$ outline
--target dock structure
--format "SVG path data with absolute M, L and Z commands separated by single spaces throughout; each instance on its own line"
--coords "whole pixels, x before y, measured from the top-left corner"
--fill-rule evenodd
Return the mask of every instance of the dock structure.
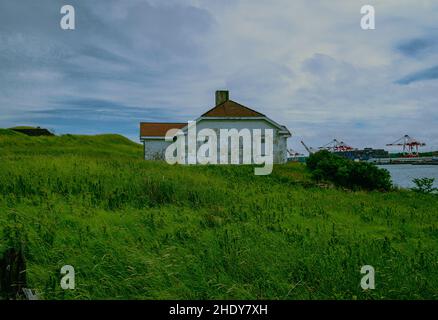
M 367 161 L 376 164 L 382 164 L 380 165 L 389 164 L 404 164 L 425 165 L 438 165 L 438 157 L 400 157 L 396 158 L 372 158 Z

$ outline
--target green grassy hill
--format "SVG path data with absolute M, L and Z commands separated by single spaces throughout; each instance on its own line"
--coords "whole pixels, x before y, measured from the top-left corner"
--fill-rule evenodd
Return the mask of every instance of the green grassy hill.
M 184 166 L 141 160 L 142 147 L 118 135 L 83 136 L 29 137 L 6 130 L 0 130 L 0 253 L 11 246 L 23 245 L 25 249 L 29 287 L 37 290 L 42 299 L 356 299 L 438 299 L 438 196 L 423 195 L 407 191 L 380 192 L 351 192 L 327 186 L 323 188 L 312 183 L 304 165 L 298 164 L 276 165 L 271 176 L 255 176 L 251 166 Z M 360 287 L 360 267 L 369 264 L 376 269 L 376 290 L 363 291 Z M 74 266 L 76 273 L 76 290 L 64 291 L 59 285 L 61 267 L 67 264 Z
M 47 136 L 31 137 L 24 134 L 7 129 L 0 129 L 0 149 L 2 153 L 2 157 L 32 156 L 41 155 L 43 156 L 78 155 L 90 157 L 116 157 L 121 156 L 125 158 L 129 157 L 138 158 L 142 156 L 142 146 L 120 135 L 112 134 L 105 134 L 92 136 L 88 135 L 73 135 L 69 134 L 58 136 Z

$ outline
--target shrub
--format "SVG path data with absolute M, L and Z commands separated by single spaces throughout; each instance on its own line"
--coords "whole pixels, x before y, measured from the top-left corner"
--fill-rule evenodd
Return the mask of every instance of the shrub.
M 373 164 L 364 162 L 355 162 L 324 150 L 322 150 L 309 156 L 306 162 L 307 166 L 310 170 L 313 178 L 319 181 L 323 180 L 327 180 L 332 182 L 336 185 L 352 189 L 381 190 L 391 190 L 392 184 L 389 172 L 387 170 L 379 168 Z
M 429 178 L 425 177 L 423 178 L 416 178 L 412 180 L 416 186 L 415 188 L 412 188 L 412 190 L 422 193 L 431 193 L 437 190 L 438 190 L 438 188 L 434 188 L 433 186 L 435 178 Z

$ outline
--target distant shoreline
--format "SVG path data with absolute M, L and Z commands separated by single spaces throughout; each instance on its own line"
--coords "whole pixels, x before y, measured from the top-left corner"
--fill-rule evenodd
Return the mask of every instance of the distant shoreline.
M 420 162 L 416 163 L 412 162 L 392 162 L 376 163 L 374 164 L 383 165 L 409 165 L 438 165 L 438 162 L 436 161 L 434 162 Z
M 382 158 L 370 159 L 369 162 L 380 165 L 406 164 L 421 165 L 438 165 L 438 158 L 436 157 L 419 157 L 415 158 Z

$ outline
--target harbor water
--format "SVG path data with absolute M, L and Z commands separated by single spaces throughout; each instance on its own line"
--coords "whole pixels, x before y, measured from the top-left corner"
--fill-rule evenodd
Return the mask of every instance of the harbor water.
M 393 183 L 398 186 L 402 188 L 409 188 L 416 187 L 412 180 L 416 178 L 425 178 L 423 177 L 431 178 L 435 178 L 434 185 L 436 187 L 438 187 L 438 165 L 423 165 L 401 164 L 393 164 L 389 165 L 378 165 L 378 167 L 386 169 L 390 172 Z

